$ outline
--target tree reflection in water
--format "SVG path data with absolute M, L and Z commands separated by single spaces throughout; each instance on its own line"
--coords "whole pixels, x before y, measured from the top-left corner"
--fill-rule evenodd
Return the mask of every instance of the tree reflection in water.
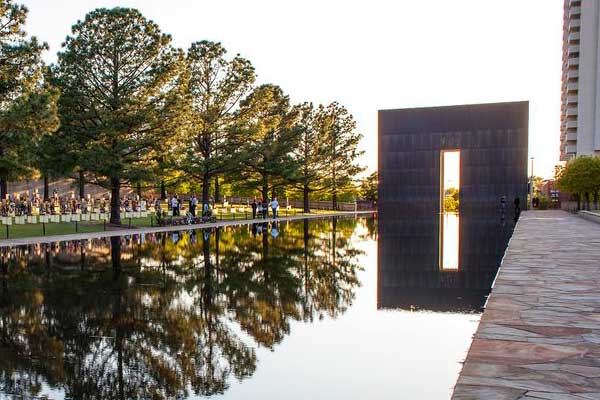
M 189 232 L 169 233 L 30 246 L 0 250 L 0 393 L 28 398 L 40 395 L 49 387 L 64 391 L 64 397 L 80 399 L 185 398 L 192 393 L 206 396 L 226 391 L 232 376 L 240 380 L 250 377 L 257 367 L 256 345 L 272 349 L 290 333 L 292 321 L 311 321 L 329 316 L 335 318 L 351 305 L 358 284 L 356 257 L 359 253 L 350 240 L 357 223 L 353 218 L 277 223 L 278 236 L 268 224 Z

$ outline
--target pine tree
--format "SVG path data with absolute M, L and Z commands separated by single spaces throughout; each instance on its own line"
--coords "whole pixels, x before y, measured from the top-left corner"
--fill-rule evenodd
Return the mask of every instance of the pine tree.
M 246 98 L 240 103 L 238 123 L 237 136 L 237 142 L 242 150 L 243 157 L 241 175 L 246 184 L 251 187 L 259 187 L 263 199 L 269 199 L 269 189 L 275 192 L 277 186 L 283 185 L 294 174 L 294 163 L 290 152 L 298 143 L 298 131 L 295 127 L 298 111 L 290 106 L 289 97 L 285 95 L 279 86 L 267 84 L 257 88 Z
M 346 108 L 342 106 L 337 102 L 333 102 L 326 107 L 321 106 L 319 109 L 319 119 L 318 123 L 320 132 L 325 138 L 328 147 L 327 166 L 327 184 L 332 200 L 332 206 L 334 210 L 338 208 L 338 195 L 343 188 L 349 186 L 356 175 L 363 170 L 356 162 L 357 158 L 363 153 L 357 149 L 357 147 L 362 135 L 356 132 L 356 123 L 353 117 Z
M 237 161 L 240 148 L 233 139 L 232 127 L 236 116 L 235 112 L 241 99 L 249 93 L 255 80 L 254 69 L 249 61 L 238 55 L 230 60 L 225 58 L 226 51 L 219 42 L 200 41 L 192 44 L 187 55 L 187 62 L 190 78 L 188 88 L 192 102 L 193 110 L 188 132 L 183 150 L 184 156 L 180 165 L 186 176 L 198 179 L 202 182 L 202 203 L 207 204 L 209 200 L 210 181 L 218 179 L 219 175 L 227 173 L 238 167 Z
M 56 104 L 59 95 L 57 90 L 50 85 L 44 76 L 45 69 L 41 59 L 41 53 L 48 48 L 45 43 L 39 43 L 35 37 L 27 39 L 23 26 L 26 20 L 28 11 L 26 7 L 15 4 L 10 0 L 1 0 L 0 5 L 0 197 L 4 198 L 8 193 L 7 182 L 11 179 L 17 179 L 33 173 L 34 151 L 37 141 L 44 132 L 52 132 L 58 128 Z
M 293 158 L 296 164 L 295 172 L 293 177 L 294 185 L 302 191 L 303 195 L 303 208 L 304 212 L 310 212 L 310 193 L 317 192 L 323 190 L 325 186 L 327 175 L 328 154 L 327 137 L 320 131 L 318 122 L 320 121 L 319 111 L 324 110 L 320 108 L 315 109 L 312 103 L 304 103 L 297 107 L 299 111 L 299 119 L 297 125 L 299 139 L 298 144 L 292 151 Z
M 72 27 L 72 35 L 66 38 L 63 52 L 59 53 L 57 73 L 63 95 L 60 104 L 61 120 L 65 134 L 71 139 L 70 151 L 77 159 L 77 164 L 90 175 L 93 182 L 111 190 L 111 223 L 120 225 L 120 190 L 123 185 L 150 180 L 159 159 L 179 142 L 189 111 L 185 89 L 186 74 L 183 52 L 171 47 L 171 36 L 162 33 L 156 24 L 148 20 L 135 9 L 115 8 L 94 10 Z

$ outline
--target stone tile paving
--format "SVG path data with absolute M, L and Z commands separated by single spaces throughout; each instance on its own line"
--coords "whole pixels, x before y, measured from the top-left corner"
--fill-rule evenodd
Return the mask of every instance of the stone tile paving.
M 454 391 L 453 400 L 485 399 L 503 400 L 530 399 L 567 400 L 600 399 L 600 225 L 561 211 L 538 211 L 523 213 L 509 245 L 489 300 Z
M 36 237 L 0 240 L 0 247 L 7 247 L 43 243 L 52 243 L 60 241 L 78 240 L 107 237 L 131 235 L 145 233 L 167 232 L 209 228 L 231 226 L 245 225 L 254 223 L 275 222 L 281 222 L 305 219 L 316 219 L 329 218 L 334 216 L 343 217 L 373 215 L 377 211 L 338 212 L 290 216 L 283 216 L 276 219 L 271 218 L 263 219 L 256 219 L 222 220 L 212 223 L 189 225 L 170 226 L 158 227 L 128 228 L 86 233 L 81 233 L 61 235 Z

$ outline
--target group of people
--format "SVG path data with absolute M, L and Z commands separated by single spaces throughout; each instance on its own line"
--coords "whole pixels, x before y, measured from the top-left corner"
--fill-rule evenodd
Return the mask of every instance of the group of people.
M 266 198 L 259 202 L 255 196 L 251 204 L 252 210 L 252 218 L 256 219 L 258 214 L 258 217 L 265 219 L 268 217 L 268 209 L 271 208 L 273 217 L 275 220 L 277 217 L 277 213 L 279 206 L 279 204 L 276 197 L 267 202 Z
M 173 194 L 167 203 L 169 210 L 171 210 L 173 216 L 182 216 L 182 206 L 185 200 L 177 194 Z M 196 217 L 198 213 L 199 200 L 195 194 L 192 194 L 188 199 L 188 204 L 187 213 L 192 217 Z M 210 206 L 205 203 L 202 208 L 201 216 L 208 217 L 212 216 L 212 212 Z M 155 209 L 158 210 L 160 209 L 160 201 L 158 198 L 155 202 Z
M 110 197 L 106 196 L 95 198 L 89 196 L 81 198 L 74 195 L 59 195 L 55 189 L 49 199 L 45 200 L 36 192 L 30 196 L 29 192 L 10 195 L 0 201 L 0 216 L 50 215 L 79 213 L 84 214 L 95 212 L 104 213 L 110 212 L 111 204 Z M 166 200 L 167 208 L 172 211 L 172 216 L 212 217 L 212 207 L 208 204 L 202 204 L 201 200 L 194 194 L 185 197 L 174 194 Z M 143 197 L 135 195 L 125 195 L 120 202 L 120 212 L 153 211 L 157 212 L 163 209 L 164 201 L 157 197 Z M 255 196 L 251 204 L 253 219 L 260 218 L 267 219 L 270 213 L 275 220 L 278 216 L 279 203 L 277 198 L 257 200 Z

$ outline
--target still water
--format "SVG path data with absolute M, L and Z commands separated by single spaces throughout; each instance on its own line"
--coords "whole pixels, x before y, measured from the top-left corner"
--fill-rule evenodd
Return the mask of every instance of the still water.
M 0 398 L 97 399 L 203 399 L 448 399 L 474 334 L 488 287 L 449 284 L 431 287 L 414 280 L 414 272 L 402 267 L 403 259 L 397 255 L 408 243 L 383 241 L 395 249 L 382 249 L 375 218 L 346 218 L 313 220 L 163 234 L 151 234 L 0 249 Z M 378 263 L 378 250 L 389 256 Z

